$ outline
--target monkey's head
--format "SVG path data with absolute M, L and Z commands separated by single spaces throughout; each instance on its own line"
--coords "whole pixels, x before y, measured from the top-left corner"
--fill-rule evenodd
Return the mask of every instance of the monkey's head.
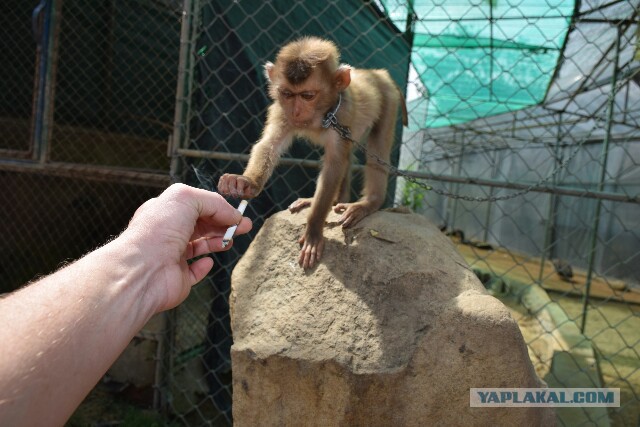
M 289 124 L 298 128 L 317 128 L 321 126 L 322 118 L 337 103 L 338 93 L 346 89 L 351 82 L 351 68 L 347 65 L 339 65 L 339 52 L 335 44 L 329 41 L 314 37 L 306 37 L 285 45 L 277 55 L 275 63 L 267 62 L 265 66 L 266 75 L 270 83 L 269 92 L 272 99 L 280 105 Z

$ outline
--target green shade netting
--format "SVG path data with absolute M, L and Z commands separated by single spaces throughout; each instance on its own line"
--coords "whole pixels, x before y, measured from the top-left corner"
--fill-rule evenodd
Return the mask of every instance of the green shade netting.
M 519 109 L 539 103 L 543 100 L 556 68 L 566 38 L 574 8 L 574 0 L 474 0 L 381 0 L 384 10 L 399 29 L 404 30 L 408 21 L 409 7 L 413 7 L 413 47 L 411 61 L 426 96 L 409 96 L 411 122 L 414 127 L 424 128 L 446 126 Z

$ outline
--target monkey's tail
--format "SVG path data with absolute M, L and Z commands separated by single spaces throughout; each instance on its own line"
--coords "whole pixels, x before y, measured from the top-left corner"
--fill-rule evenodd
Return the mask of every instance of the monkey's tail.
M 402 98 L 401 96 L 402 119 L 402 122 L 405 127 L 408 126 L 408 115 L 406 103 L 406 102 L 403 96 Z
M 408 126 L 408 114 L 407 110 L 406 101 L 402 92 L 399 87 L 396 83 L 396 89 L 397 89 L 400 96 L 400 101 L 402 112 L 402 122 L 405 127 Z

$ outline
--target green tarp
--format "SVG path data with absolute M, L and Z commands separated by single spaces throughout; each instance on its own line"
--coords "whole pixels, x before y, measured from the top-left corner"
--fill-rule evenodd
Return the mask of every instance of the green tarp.
M 446 126 L 524 108 L 541 102 L 554 75 L 574 10 L 574 0 L 521 0 L 517 1 L 493 0 L 478 1 L 464 0 L 381 0 L 386 12 L 398 28 L 405 30 L 411 6 L 413 11 L 413 48 L 411 62 L 427 97 L 412 96 L 409 100 L 412 126 L 419 128 Z

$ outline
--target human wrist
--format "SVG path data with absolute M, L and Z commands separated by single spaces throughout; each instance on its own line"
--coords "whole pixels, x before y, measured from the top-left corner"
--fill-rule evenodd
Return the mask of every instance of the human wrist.
M 127 299 L 132 309 L 136 310 L 141 316 L 143 324 L 157 312 L 161 302 L 155 299 L 156 293 L 148 292 L 153 278 L 158 269 L 155 257 L 145 255 L 144 250 L 136 239 L 128 233 L 124 232 L 119 236 L 92 253 L 88 257 L 96 256 L 98 265 L 108 265 L 112 283 L 114 292 Z

